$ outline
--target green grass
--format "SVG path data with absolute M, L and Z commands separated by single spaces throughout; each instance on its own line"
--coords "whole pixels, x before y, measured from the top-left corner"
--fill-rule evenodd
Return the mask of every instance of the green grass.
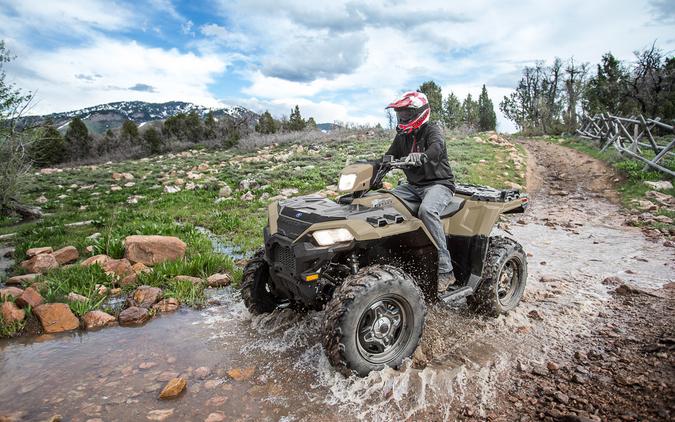
M 225 245 L 248 254 L 262 246 L 262 230 L 267 221 L 266 212 L 268 201 L 260 198 L 264 194 L 275 196 L 284 188 L 298 188 L 299 195 L 317 192 L 335 184 L 343 167 L 358 160 L 381 157 L 390 145 L 391 139 L 366 139 L 319 144 L 318 150 L 298 152 L 292 144 L 249 152 L 233 150 L 213 151 L 197 150 L 187 153 L 159 156 L 148 159 L 73 168 L 58 173 L 32 175 L 22 196 L 30 203 L 43 195 L 49 200 L 42 206 L 45 216 L 42 220 L 16 225 L 16 219 L 0 218 L 0 234 L 16 232 L 16 260 L 20 263 L 29 247 L 51 246 L 55 249 L 70 245 L 82 252 L 90 244 L 96 252 L 120 259 L 124 255 L 123 240 L 131 234 L 152 234 L 177 236 L 189 245 L 184 259 L 155 266 L 153 272 L 139 275 L 137 285 L 145 284 L 164 288 L 166 297 L 174 297 L 187 305 L 201 305 L 204 301 L 203 287 L 174 281 L 176 275 L 188 275 L 204 278 L 216 272 L 230 272 L 236 286 L 242 275 L 231 258 L 214 252 L 211 240 L 196 227 L 209 229 Z M 448 156 L 459 183 L 485 184 L 505 188 L 509 182 L 524 183 L 524 169 L 516 171 L 509 152 L 502 147 L 477 141 L 473 135 L 466 138 L 447 138 Z M 70 291 L 89 297 L 87 302 L 70 306 L 77 315 L 107 304 L 95 291 L 96 283 L 112 287 L 112 281 L 96 266 L 86 268 L 74 267 L 53 270 L 41 279 L 46 283 L 46 301 L 61 301 Z M 163 183 L 175 184 L 177 179 L 204 185 L 199 189 L 169 194 L 163 192 Z M 252 202 L 239 199 L 247 191 L 238 189 L 240 181 L 253 178 L 259 185 L 251 190 L 255 198 Z M 190 180 L 186 172 L 203 163 L 210 165 L 200 180 Z M 126 181 L 113 181 L 112 172 L 134 174 L 133 186 L 123 187 Z M 226 184 L 233 190 L 231 198 L 216 202 L 220 188 Z M 397 170 L 386 179 L 394 184 L 405 175 Z M 260 162 L 246 161 L 261 154 L 269 156 L 267 160 Z M 64 225 L 89 220 L 91 224 L 71 228 Z M 144 197 L 135 204 L 128 203 L 127 198 L 138 195 Z M 101 233 L 97 240 L 86 239 L 94 233 Z M 17 274 L 24 272 L 17 266 L 12 273 Z M 122 190 L 110 191 L 116 184 Z M 128 286 L 125 293 L 136 287 Z M 481 134 L 482 141 L 488 134 Z
M 539 139 L 573 148 L 595 158 L 609 163 L 618 173 L 621 177 L 617 189 L 620 195 L 621 203 L 627 209 L 639 212 L 637 201 L 648 199 L 645 194 L 653 189 L 647 186 L 643 181 L 650 181 L 669 180 L 673 182 L 671 177 L 655 170 L 644 171 L 644 163 L 622 156 L 612 147 L 603 152 L 592 141 L 577 137 L 540 137 Z M 639 224 L 648 227 L 668 231 L 675 230 L 675 225 L 656 222 Z M 675 213 L 661 207 L 654 215 L 665 215 L 675 220 Z M 671 169 L 675 169 L 675 158 L 669 158 L 660 162 L 662 165 Z M 675 189 L 669 189 L 661 192 L 675 197 Z M 643 148 L 644 155 L 649 156 L 649 152 Z

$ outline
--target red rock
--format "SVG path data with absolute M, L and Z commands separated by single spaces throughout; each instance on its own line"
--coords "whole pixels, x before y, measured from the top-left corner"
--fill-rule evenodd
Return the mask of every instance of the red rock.
M 3 302 L 1 306 L 1 312 L 2 318 L 5 324 L 10 324 L 23 321 L 25 318 L 25 311 L 17 307 L 14 303 L 10 302 Z
M 137 282 L 138 275 L 136 273 L 132 273 L 123 278 L 119 281 L 119 285 L 121 286 L 125 286 L 132 285 L 136 284 Z
M 53 254 L 58 263 L 62 265 L 74 262 L 79 258 L 79 252 L 75 247 L 71 246 L 67 246 L 54 252 Z
M 15 298 L 19 297 L 24 291 L 25 290 L 15 287 L 11 286 L 4 288 L 0 289 L 0 298 L 4 301 L 8 300 L 7 297 Z
M 25 289 L 23 293 L 16 299 L 16 304 L 22 308 L 28 307 L 35 308 L 43 303 L 43 299 L 39 292 L 32 287 L 28 287 L 30 288 Z
M 149 266 L 155 265 L 162 262 L 180 259 L 184 257 L 186 248 L 186 244 L 177 237 L 161 236 L 132 235 L 125 239 L 125 257 L 135 263 L 139 262 Z
M 29 248 L 26 252 L 26 256 L 30 258 L 31 257 L 41 254 L 48 253 L 52 253 L 54 248 L 50 247 L 37 247 L 35 248 Z
M 80 265 L 86 267 L 96 264 L 97 264 L 102 267 L 108 261 L 112 259 L 108 256 L 103 254 L 99 254 L 88 258 L 83 261 Z
M 208 376 L 211 372 L 209 368 L 204 366 L 203 367 L 196 368 L 194 372 L 195 376 L 202 380 L 208 377 Z
M 163 313 L 176 311 L 179 308 L 180 304 L 178 300 L 174 298 L 168 298 L 160 301 L 152 306 L 151 308 Z
M 144 308 L 149 308 L 157 302 L 162 298 L 162 291 L 160 288 L 148 286 L 141 286 L 136 289 L 128 299 L 130 306 L 134 306 Z
M 244 381 L 250 379 L 254 375 L 256 368 L 254 367 L 249 367 L 247 368 L 234 368 L 227 371 L 228 376 L 233 379 L 237 381 Z
M 150 268 L 144 264 L 139 262 L 132 265 L 132 271 L 136 274 L 151 272 L 152 272 L 152 268 Z
M 43 254 L 36 255 L 29 259 L 24 261 L 20 264 L 22 268 L 26 269 L 29 273 L 43 273 L 51 269 L 57 268 L 59 265 L 52 253 L 45 253 Z
M 30 282 L 34 280 L 39 276 L 40 276 L 40 274 L 34 273 L 32 274 L 28 274 L 16 276 L 11 277 L 7 279 L 6 284 L 9 285 L 21 285 L 26 282 Z
M 119 315 L 119 321 L 120 325 L 126 326 L 133 325 L 139 325 L 145 323 L 150 317 L 147 309 L 133 306 L 126 309 L 122 311 Z
M 172 399 L 177 397 L 184 390 L 187 385 L 187 381 L 184 377 L 172 378 L 174 379 L 169 380 L 161 392 L 159 396 L 160 399 Z
M 119 260 L 115 259 L 110 259 L 101 265 L 104 271 L 108 274 L 113 274 L 119 277 L 123 278 L 133 273 L 132 267 L 130 261 L 124 258 Z
M 45 333 L 51 334 L 75 329 L 79 327 L 79 319 L 73 314 L 68 305 L 61 303 L 53 303 L 51 304 L 43 304 L 33 309 L 33 311 L 39 320 Z
M 107 326 L 114 325 L 116 321 L 115 317 L 102 311 L 96 310 L 85 313 L 83 317 L 84 326 L 86 330 L 91 330 Z
M 207 285 L 210 287 L 223 287 L 227 286 L 232 282 L 232 278 L 229 274 L 225 273 L 219 273 L 211 275 L 207 279 Z

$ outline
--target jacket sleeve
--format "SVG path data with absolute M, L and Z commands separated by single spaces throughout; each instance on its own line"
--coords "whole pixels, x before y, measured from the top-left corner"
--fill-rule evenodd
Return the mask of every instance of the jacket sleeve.
M 398 140 L 399 142 L 398 136 L 396 136 L 393 141 L 389 148 L 385 154 L 386 155 L 390 155 L 394 156 L 394 159 L 398 159 L 401 158 L 400 151 L 399 153 L 400 148 L 398 148 Z
M 436 162 L 440 161 L 442 155 L 444 150 L 444 141 L 442 136 L 441 129 L 435 125 L 431 125 L 429 128 L 429 134 L 427 142 L 427 147 L 425 153 L 430 160 Z

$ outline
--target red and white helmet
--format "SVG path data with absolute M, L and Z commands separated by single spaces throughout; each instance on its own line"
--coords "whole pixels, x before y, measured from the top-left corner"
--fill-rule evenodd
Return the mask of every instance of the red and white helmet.
M 427 97 L 424 93 L 413 91 L 405 93 L 398 99 L 387 106 L 386 109 L 393 108 L 397 116 L 397 129 L 406 133 L 410 133 L 419 128 L 429 120 L 430 114 L 430 108 Z

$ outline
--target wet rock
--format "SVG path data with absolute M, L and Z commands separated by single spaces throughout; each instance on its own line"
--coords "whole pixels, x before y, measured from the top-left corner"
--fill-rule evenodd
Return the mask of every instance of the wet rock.
M 618 295 L 623 296 L 638 294 L 642 293 L 641 292 L 640 290 L 636 289 L 625 284 L 622 284 L 616 288 L 614 292 Z
M 145 285 L 137 288 L 128 299 L 129 305 L 133 307 L 149 308 L 156 303 L 162 298 L 162 289 Z
M 138 367 L 141 369 L 149 369 L 154 367 L 158 365 L 157 364 L 156 362 L 143 362 L 138 365 Z
M 81 262 L 80 266 L 86 267 L 97 264 L 102 267 L 106 262 L 112 259 L 108 256 L 103 254 L 99 254 L 88 258 Z
M 161 382 L 166 382 L 174 378 L 177 378 L 179 374 L 177 372 L 169 371 L 164 371 L 158 375 L 156 379 Z
M 539 365 L 536 365 L 532 367 L 531 373 L 535 375 L 542 376 L 548 376 L 549 374 L 548 370 L 545 368 Z
M 11 324 L 25 320 L 25 311 L 16 306 L 13 302 L 6 301 L 2 303 L 0 313 L 5 324 Z
M 33 309 L 33 313 L 36 315 L 42 326 L 45 333 L 49 334 L 72 330 L 78 328 L 80 324 L 78 318 L 73 314 L 68 305 L 61 303 L 53 303 L 51 304 L 43 304 Z
M 26 252 L 26 256 L 30 258 L 31 257 L 41 254 L 52 253 L 54 248 L 50 247 L 37 247 L 35 248 L 29 248 Z
M 153 421 L 163 421 L 172 416 L 174 412 L 173 408 L 169 409 L 159 409 L 150 411 L 146 416 L 147 419 Z
M 93 330 L 104 327 L 114 325 L 116 324 L 116 318 L 108 313 L 98 310 L 94 310 L 86 313 L 83 317 L 83 325 L 86 330 Z
M 208 406 L 219 407 L 223 405 L 227 400 L 227 397 L 223 396 L 213 396 L 206 401 L 206 405 Z
M 231 283 L 232 279 L 230 275 L 226 273 L 219 273 L 211 275 L 207 279 L 207 285 L 210 287 L 223 287 L 227 286 Z
M 152 266 L 162 262 L 180 259 L 184 257 L 186 248 L 186 244 L 177 237 L 152 235 L 136 235 L 125 238 L 125 257 L 135 263 L 142 263 L 145 265 Z
M 113 296 L 117 296 L 121 294 L 122 293 L 122 289 L 120 288 L 113 288 L 111 289 L 110 290 L 110 295 Z
M 531 319 L 539 321 L 543 321 L 543 318 L 537 310 L 533 310 L 528 313 L 528 317 Z
M 413 366 L 416 368 L 425 368 L 428 363 L 428 359 L 421 346 L 418 346 L 412 356 Z
M 25 289 L 23 293 L 18 297 L 17 297 L 15 301 L 18 306 L 22 308 L 25 308 L 29 306 L 32 308 L 35 308 L 43 303 L 43 299 L 39 292 L 32 287 L 28 287 L 30 288 Z
M 62 265 L 74 262 L 79 258 L 79 252 L 75 247 L 71 246 L 66 246 L 54 252 L 53 254 L 57 262 Z
M 561 280 L 557 277 L 552 275 L 544 275 L 542 276 L 541 276 L 539 281 L 543 283 L 551 283 L 558 282 Z
M 155 383 L 148 385 L 145 387 L 144 388 L 144 392 L 148 392 L 147 393 L 156 391 L 160 389 L 161 389 L 162 385 L 159 383 Z
M 161 392 L 159 396 L 160 399 L 172 399 L 178 397 L 183 391 L 187 385 L 187 381 L 184 377 L 172 378 L 174 379 L 169 380 Z
M 210 390 L 216 387 L 220 384 L 221 384 L 221 381 L 217 380 L 209 380 L 204 383 L 204 388 L 208 390 Z
M 5 288 L 0 289 L 0 299 L 4 301 L 7 301 L 10 297 L 15 299 L 21 295 L 24 291 L 24 290 L 17 287 L 10 286 Z
M 36 255 L 29 259 L 24 261 L 20 264 L 22 268 L 26 269 L 29 273 L 43 273 L 51 269 L 59 267 L 59 264 L 53 254 L 49 253 L 45 253 Z
M 547 363 L 547 369 L 551 372 L 555 372 L 559 370 L 560 368 L 560 366 L 556 363 L 551 361 Z
M 115 275 L 121 278 L 124 278 L 129 275 L 134 273 L 133 272 L 131 264 L 128 259 L 125 258 L 121 259 L 110 259 L 101 265 L 102 269 L 109 275 Z
M 120 325 L 124 326 L 139 325 L 145 323 L 150 317 L 147 309 L 139 307 L 133 306 L 122 311 L 119 315 L 119 321 Z
M 205 379 L 206 378 L 210 375 L 211 371 L 208 367 L 203 366 L 196 369 L 195 368 L 194 374 L 197 378 L 201 379 Z
M 204 280 L 200 278 L 191 276 L 183 275 L 178 275 L 173 278 L 177 281 L 185 281 L 189 282 L 193 284 L 199 284 L 204 282 Z
M 220 412 L 215 412 L 217 413 L 210 413 L 206 419 L 205 418 L 205 422 L 220 422 L 225 421 L 225 416 L 224 414 Z
M 254 375 L 256 368 L 254 367 L 248 367 L 244 368 L 234 368 L 227 371 L 228 376 L 236 381 L 245 381 L 249 379 Z
M 152 306 L 152 309 L 162 313 L 173 312 L 177 310 L 181 306 L 178 300 L 174 298 L 168 298 L 160 301 Z
M 6 280 L 6 285 L 10 286 L 15 285 L 22 285 L 25 283 L 29 283 L 36 279 L 41 274 L 33 273 L 32 274 L 28 274 L 16 276 L 11 277 Z
M 86 302 L 90 299 L 82 295 L 72 292 L 67 295 L 67 301 L 70 302 Z

